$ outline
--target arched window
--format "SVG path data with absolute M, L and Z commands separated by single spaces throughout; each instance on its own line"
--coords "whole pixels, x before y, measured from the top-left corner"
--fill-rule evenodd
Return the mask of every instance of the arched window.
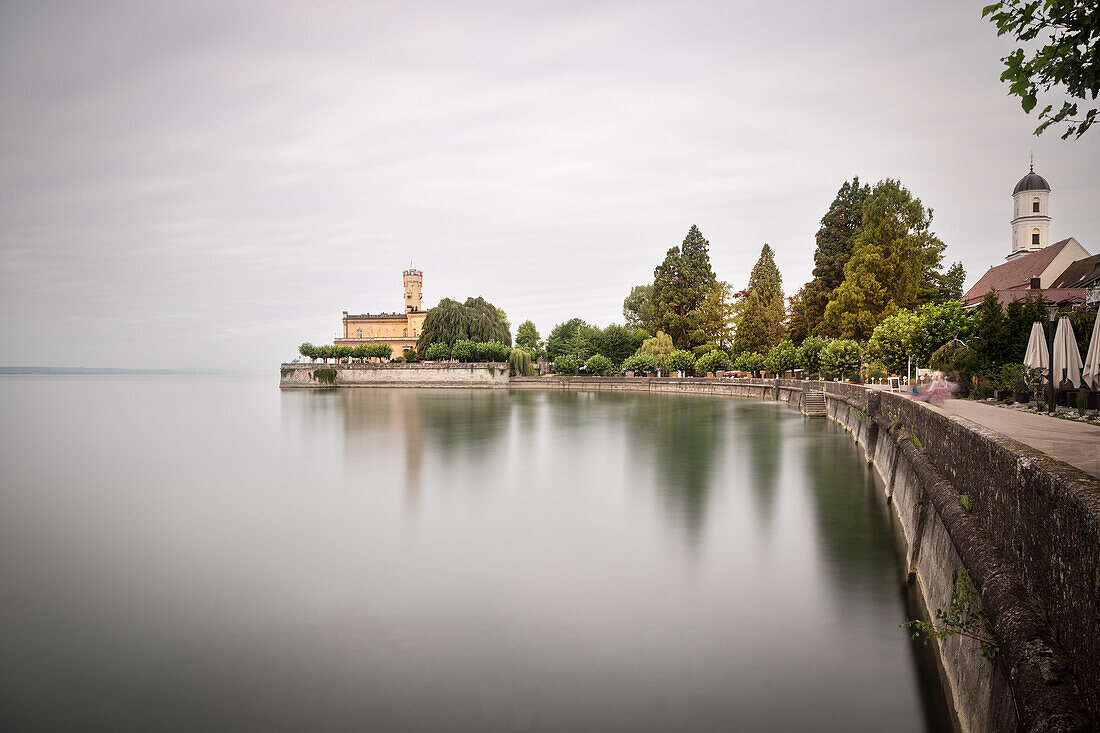
M 1033 197 L 1033 213 L 1040 213 L 1040 197 Z
M 357 338 L 362 338 L 362 329 L 360 328 L 361 329 L 357 329 Z
M 1037 247 L 1040 243 L 1040 233 L 1038 228 L 1032 230 L 1032 245 Z

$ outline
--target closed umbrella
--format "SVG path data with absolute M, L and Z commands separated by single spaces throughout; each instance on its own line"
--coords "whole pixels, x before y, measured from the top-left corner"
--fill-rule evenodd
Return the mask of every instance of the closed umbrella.
M 1091 389 L 1100 390 L 1100 310 L 1098 310 L 1084 366 L 1083 376 L 1083 380 Z
M 1073 330 L 1068 318 L 1064 317 L 1059 319 L 1055 336 L 1052 358 L 1053 366 L 1053 376 L 1056 386 L 1061 383 L 1063 370 L 1066 372 L 1066 377 L 1075 389 L 1080 387 L 1081 380 L 1080 375 L 1082 363 Z
M 1049 354 L 1043 327 L 1040 322 L 1035 322 L 1031 332 L 1024 360 L 1026 366 L 1039 370 L 1042 374 L 1047 375 L 1049 364 Z

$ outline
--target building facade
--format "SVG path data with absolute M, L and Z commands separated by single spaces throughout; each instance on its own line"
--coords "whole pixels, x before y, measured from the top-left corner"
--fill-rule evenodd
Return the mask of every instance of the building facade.
M 414 268 L 403 271 L 404 313 L 363 314 L 351 315 L 345 310 L 342 314 L 342 336 L 335 339 L 337 345 L 354 345 L 384 343 L 391 345 L 392 358 L 414 349 L 421 331 L 426 312 L 422 307 L 423 272 Z

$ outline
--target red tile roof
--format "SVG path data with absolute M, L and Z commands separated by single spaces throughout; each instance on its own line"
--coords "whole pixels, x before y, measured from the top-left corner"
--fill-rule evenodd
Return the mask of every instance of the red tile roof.
M 1074 262 L 1057 278 L 1051 284 L 1051 288 L 1085 288 L 1096 284 L 1100 279 L 1100 254 Z
M 975 285 L 971 287 L 963 297 L 963 303 L 968 304 L 979 302 L 991 288 L 999 292 L 1022 287 L 1027 289 L 1031 277 L 1039 277 L 1070 240 L 1068 238 L 1031 253 L 1018 256 L 1001 265 L 990 268 Z M 1017 297 L 1023 297 L 1022 293 Z

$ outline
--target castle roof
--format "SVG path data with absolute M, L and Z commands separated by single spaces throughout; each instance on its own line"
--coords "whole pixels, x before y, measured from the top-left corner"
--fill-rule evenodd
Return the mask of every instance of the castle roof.
M 1037 174 L 1032 170 L 1018 182 L 1013 192 L 1013 196 L 1025 191 L 1045 191 L 1049 192 L 1051 190 L 1049 185 L 1045 178 Z

